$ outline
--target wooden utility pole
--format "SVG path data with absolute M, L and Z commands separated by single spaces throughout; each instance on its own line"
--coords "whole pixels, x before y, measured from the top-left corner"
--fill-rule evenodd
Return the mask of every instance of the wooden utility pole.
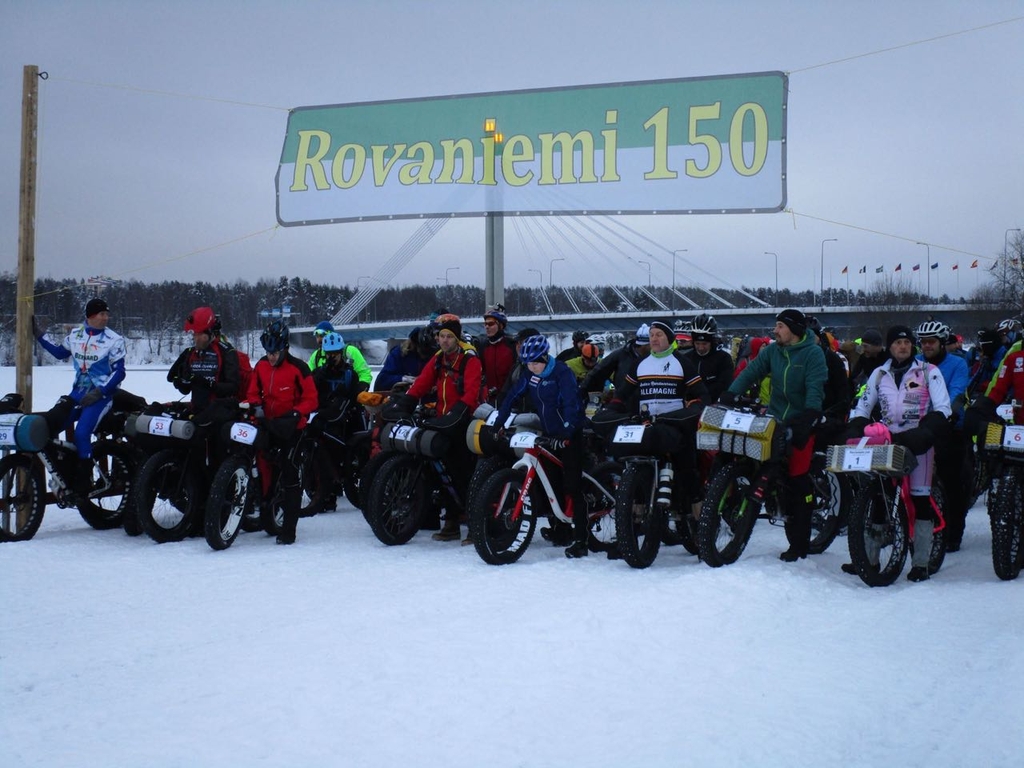
M 19 255 L 17 289 L 18 298 L 16 313 L 16 389 L 24 398 L 24 411 L 32 410 L 32 363 L 35 342 L 31 319 L 34 313 L 34 258 L 37 151 L 38 93 L 39 70 L 36 65 L 25 65 L 23 73 L 23 96 L 21 150 L 19 234 Z

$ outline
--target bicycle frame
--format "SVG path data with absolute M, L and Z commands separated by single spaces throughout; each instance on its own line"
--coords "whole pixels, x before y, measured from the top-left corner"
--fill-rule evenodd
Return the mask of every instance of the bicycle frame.
M 562 468 L 564 462 L 548 450 L 540 446 L 534 445 L 524 448 L 524 454 L 512 465 L 513 469 L 526 471 L 521 494 L 512 515 L 512 521 L 518 521 L 524 503 L 528 503 L 530 488 L 538 478 L 545 493 L 552 514 L 561 522 L 571 524 L 574 519 L 567 515 L 560 502 L 559 497 L 544 466 L 546 461 Z M 583 471 L 582 478 L 584 483 L 589 483 L 595 488 L 599 489 L 602 495 L 608 499 L 614 508 L 614 496 L 610 495 L 590 473 Z

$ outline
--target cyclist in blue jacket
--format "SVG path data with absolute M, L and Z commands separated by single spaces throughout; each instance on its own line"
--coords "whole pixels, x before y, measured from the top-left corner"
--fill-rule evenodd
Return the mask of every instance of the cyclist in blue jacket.
M 74 437 L 79 461 L 74 483 L 81 490 L 87 489 L 92 480 L 92 436 L 98 423 L 111 407 L 114 393 L 125 377 L 125 342 L 121 336 L 108 328 L 110 313 L 106 300 L 94 298 L 87 303 L 85 310 L 86 322 L 71 331 L 59 345 L 53 344 L 37 326 L 33 317 L 33 331 L 40 345 L 59 360 L 70 360 L 75 369 L 75 378 L 70 394 L 61 398 L 54 410 L 67 415 L 62 427 L 67 428 L 76 421 Z
M 584 413 L 578 391 L 576 376 L 565 363 L 550 355 L 550 345 L 545 337 L 538 335 L 524 339 L 519 350 L 519 357 L 530 374 L 521 376 L 500 404 L 497 424 L 502 425 L 506 422 L 517 399 L 524 393 L 528 395 L 540 420 L 543 434 L 552 439 L 551 447 L 559 456 L 563 465 L 563 491 L 566 501 L 565 510 L 573 518 L 574 543 L 564 551 L 568 558 L 586 557 L 588 553 L 588 522 L 581 491 L 584 454 L 582 436 Z

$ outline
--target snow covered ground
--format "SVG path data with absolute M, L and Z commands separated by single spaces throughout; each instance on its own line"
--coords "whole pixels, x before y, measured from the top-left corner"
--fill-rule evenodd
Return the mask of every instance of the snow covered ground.
M 468 766 L 1020 766 L 1024 757 L 1024 581 L 1000 583 L 992 571 L 987 517 L 982 503 L 970 513 L 964 545 L 929 582 L 871 589 L 839 570 L 848 555 L 842 538 L 825 554 L 787 566 L 776 558 L 785 545 L 783 531 L 760 522 L 742 559 L 736 565 L 711 570 L 678 548 L 663 550 L 652 568 L 641 572 L 597 556 L 573 562 L 538 537 L 521 562 L 501 568 L 484 565 L 471 547 L 435 542 L 422 533 L 405 547 L 385 548 L 351 507 L 300 521 L 296 546 L 280 548 L 262 533 L 242 534 L 231 549 L 214 553 L 202 539 L 164 545 L 89 528 L 74 511 L 51 507 L 35 540 L 0 547 L 0 763 L 4 766 L 414 766 L 421 768 Z M 35 407 L 46 408 L 71 382 L 66 367 L 36 369 Z M 124 386 L 154 400 L 174 396 L 159 370 L 131 370 Z M 0 394 L 13 389 L 13 369 L 1 369 Z

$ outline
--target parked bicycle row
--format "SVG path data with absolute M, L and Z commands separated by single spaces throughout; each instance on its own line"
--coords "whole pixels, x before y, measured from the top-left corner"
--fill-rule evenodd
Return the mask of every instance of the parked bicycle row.
M 387 393 L 370 393 L 337 332 L 320 327 L 320 347 L 307 364 L 290 355 L 287 325 L 275 320 L 260 339 L 267 354 L 252 367 L 220 337 L 215 313 L 200 307 L 185 320 L 195 339 L 167 375 L 190 402 L 150 403 L 121 389 L 123 353 L 94 300 L 87 308 L 87 322 L 58 345 L 77 365 L 73 391 L 44 414 L 22 414 L 16 394 L 3 399 L 0 442 L 13 451 L 0 462 L 0 539 L 29 539 L 37 531 L 47 504 L 76 507 L 94 528 L 119 527 L 164 543 L 202 534 L 213 549 L 228 548 L 240 531 L 263 529 L 284 545 L 294 542 L 299 518 L 333 508 L 340 493 L 361 509 L 377 539 L 389 545 L 403 544 L 425 528 L 438 540 L 472 544 L 486 563 L 512 564 L 528 549 L 536 531 L 572 559 L 600 551 L 640 569 L 651 565 L 663 545 L 680 545 L 713 568 L 739 559 L 759 517 L 784 525 L 789 546 L 780 559 L 790 563 L 824 551 L 847 525 L 851 562 L 843 568 L 873 586 L 893 583 L 911 557 L 910 580 L 923 581 L 939 571 L 945 555 L 951 495 L 967 497 L 958 522 L 988 481 L 995 571 L 1002 579 L 1016 578 L 1022 564 L 1021 478 L 1024 438 L 1019 404 L 1004 416 L 996 407 L 1013 391 L 1013 357 L 1003 392 L 979 398 L 964 417 L 964 397 L 928 348 L 944 343 L 942 323 L 887 329 L 887 360 L 872 372 L 854 406 L 842 397 L 829 342 L 797 309 L 780 312 L 773 339 L 733 377 L 732 357 L 719 348 L 714 318 L 701 314 L 690 328 L 696 352 L 680 352 L 672 326 L 658 319 L 641 327 L 598 393 L 592 390 L 591 367 L 582 376 L 558 359 L 543 335 L 524 332 L 508 344 L 515 355 L 501 382 L 486 377 L 490 348 L 474 349 L 462 339 L 461 319 L 444 312 L 427 329 L 438 349 Z M 936 478 L 936 450 L 954 441 L 956 432 L 973 437 L 951 477 L 970 477 L 972 489 Z M 507 320 L 499 307 L 484 316 L 503 332 Z M 73 425 L 75 441 L 60 438 Z

